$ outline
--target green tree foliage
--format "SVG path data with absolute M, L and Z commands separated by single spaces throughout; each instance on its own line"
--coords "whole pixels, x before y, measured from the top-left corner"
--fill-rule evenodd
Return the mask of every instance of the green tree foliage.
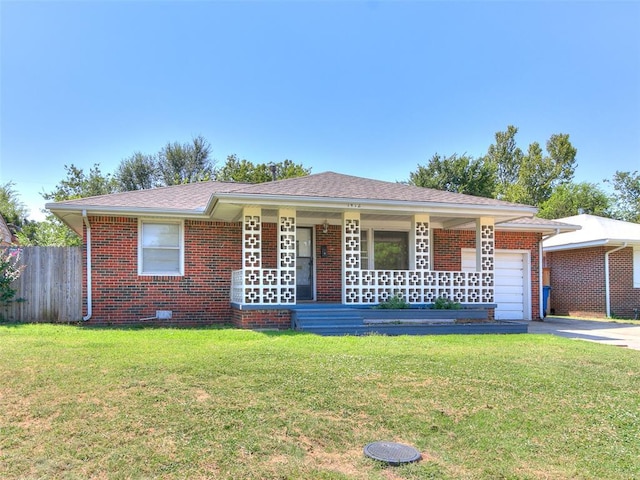
M 510 125 L 505 132 L 496 132 L 496 143 L 490 146 L 484 161 L 493 165 L 496 170 L 498 180 L 495 193 L 496 197 L 508 201 L 539 206 L 544 202 L 549 199 L 554 189 L 558 186 L 572 181 L 575 169 L 575 160 L 577 151 L 571 143 L 567 134 L 553 134 L 546 144 L 546 156 L 538 142 L 530 143 L 526 154 L 522 153 L 521 149 L 516 146 L 515 139 L 518 129 Z
M 31 222 L 25 226 L 18 232 L 17 237 L 20 245 L 27 246 L 82 246 L 82 239 L 73 231 L 64 224 L 56 217 L 51 214 L 47 214 L 45 221 L 35 222 Z
M 67 177 L 59 182 L 55 189 L 50 192 L 46 192 L 42 194 L 44 199 L 56 202 L 94 196 L 109 194 L 117 191 L 117 183 L 111 174 L 102 174 L 99 164 L 94 164 L 87 175 L 82 169 L 72 164 L 69 166 L 65 165 L 64 167 L 67 173 Z
M 273 180 L 272 168 L 275 168 L 276 176 L 276 180 L 305 176 L 311 173 L 311 168 L 304 168 L 301 164 L 297 164 L 290 160 L 285 160 L 276 164 L 255 164 L 245 159 L 240 160 L 235 154 L 228 156 L 224 165 L 215 171 L 215 179 L 219 181 L 228 181 L 246 183 L 261 183 Z
M 580 213 L 584 213 L 606 217 L 610 217 L 611 200 L 607 194 L 595 184 L 586 182 L 580 183 L 568 183 L 560 185 L 556 188 L 548 199 L 540 205 L 538 216 L 542 218 L 553 219 L 561 218 L 576 215 Z
M 429 161 L 426 167 L 419 165 L 416 171 L 410 173 L 409 184 L 418 186 L 485 197 L 492 197 L 496 187 L 496 172 L 493 163 L 483 161 L 483 159 L 474 159 L 466 155 L 458 156 L 454 154 L 445 158 L 436 153 Z
M 7 223 L 12 225 L 18 228 L 27 223 L 28 211 L 27 207 L 21 201 L 19 198 L 19 194 L 14 189 L 15 185 L 12 181 L 7 183 L 0 185 L 0 213 Z
M 121 162 L 116 171 L 115 176 L 118 190 L 123 191 L 128 191 L 148 189 L 159 186 L 160 182 L 158 162 L 156 156 L 135 152 L 134 154 Z
M 208 142 L 201 136 L 197 136 L 189 143 L 180 144 L 179 142 L 169 143 L 162 149 L 158 155 L 158 168 L 161 181 L 165 185 L 176 185 L 209 180 L 212 178 L 213 170 L 213 166 L 209 157 L 211 148 Z
M 502 193 L 500 189 L 517 182 L 519 175 L 519 168 L 522 162 L 523 154 L 521 149 L 517 147 L 515 137 L 518 131 L 516 127 L 510 125 L 505 132 L 496 132 L 495 137 L 495 143 L 490 146 L 484 161 L 491 164 L 495 167 L 498 186 L 496 193 L 498 196 Z
M 82 169 L 72 164 L 64 167 L 67 173 L 67 177 L 59 182 L 54 191 L 42 193 L 43 199 L 57 202 L 113 193 L 118 190 L 116 179 L 110 174 L 103 174 L 97 163 L 90 169 L 88 174 Z M 74 246 L 81 245 L 81 239 L 71 230 L 52 214 L 47 214 L 45 222 L 37 222 L 24 232 L 25 236 L 19 236 L 21 243 L 27 245 Z
M 615 205 L 614 206 L 614 216 L 618 219 L 631 222 L 640 223 L 640 174 L 638 171 L 630 172 L 616 171 L 612 181 L 604 180 L 613 185 Z

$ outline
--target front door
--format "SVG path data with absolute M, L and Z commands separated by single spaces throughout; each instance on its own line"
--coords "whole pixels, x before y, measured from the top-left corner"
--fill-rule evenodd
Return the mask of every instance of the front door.
M 296 230 L 296 283 L 297 293 L 296 297 L 297 301 L 313 300 L 313 255 L 312 228 L 308 227 L 298 227 Z

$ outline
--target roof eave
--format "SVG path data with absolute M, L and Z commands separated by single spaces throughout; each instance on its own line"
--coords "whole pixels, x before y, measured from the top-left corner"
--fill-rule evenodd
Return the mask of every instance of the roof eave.
M 424 212 L 426 208 L 433 213 L 459 214 L 462 209 L 477 214 L 496 215 L 494 214 L 513 216 L 514 219 L 533 215 L 538 212 L 536 207 L 517 205 L 480 205 L 442 202 L 391 200 L 373 200 L 357 198 L 335 198 L 281 195 L 265 195 L 226 193 L 216 195 L 216 204 L 258 205 L 269 207 L 277 207 L 283 205 L 306 208 L 341 210 L 345 211 L 358 210 L 381 210 L 393 212 L 403 211 L 408 212 Z
M 98 216 L 102 215 L 109 216 L 144 217 L 152 217 L 205 219 L 209 217 L 206 209 L 202 210 L 184 209 L 166 209 L 141 207 L 137 208 L 125 207 L 109 207 L 93 205 L 76 205 L 53 203 L 49 203 L 44 206 L 60 219 L 65 224 L 79 235 L 82 236 L 83 228 L 82 216 L 84 212 L 92 216 Z
M 545 247 L 543 243 L 543 251 L 548 252 L 588 248 L 603 246 L 616 246 L 627 245 L 631 246 L 636 245 L 640 245 L 640 239 L 597 239 L 588 241 L 570 243 L 558 245 L 547 246 Z
M 508 222 L 502 222 L 496 225 L 498 227 L 503 231 L 525 231 L 529 232 L 534 231 L 546 234 L 558 234 L 572 232 L 580 229 L 580 226 L 559 226 L 551 224 L 512 224 Z

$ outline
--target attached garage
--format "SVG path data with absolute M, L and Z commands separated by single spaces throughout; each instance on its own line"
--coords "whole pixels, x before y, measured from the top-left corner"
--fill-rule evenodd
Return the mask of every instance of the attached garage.
M 494 318 L 502 320 L 531 320 L 530 252 L 518 250 L 497 250 L 495 256 L 495 302 L 497 306 Z M 476 256 L 475 249 L 462 249 L 462 271 L 476 271 Z

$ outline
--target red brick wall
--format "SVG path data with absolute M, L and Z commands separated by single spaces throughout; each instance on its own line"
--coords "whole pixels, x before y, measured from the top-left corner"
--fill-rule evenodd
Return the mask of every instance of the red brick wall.
M 596 247 L 583 249 L 551 252 L 547 254 L 550 269 L 551 287 L 551 307 L 555 314 L 587 317 L 606 318 L 605 266 L 605 252 L 614 248 Z M 633 289 L 633 249 L 629 247 L 610 254 L 609 259 L 610 293 L 610 307 L 612 316 L 634 318 L 633 308 L 640 308 L 640 289 Z
M 341 289 L 342 283 L 342 243 L 341 226 L 329 225 L 328 233 L 324 234 L 322 225 L 317 225 L 315 230 L 316 234 L 315 252 L 316 258 L 316 300 L 320 302 L 331 302 L 340 303 L 342 300 L 342 293 Z M 327 249 L 327 256 L 323 259 L 321 253 L 321 249 L 324 245 Z
M 550 284 L 552 288 L 550 295 L 550 307 L 553 313 L 559 315 L 606 317 L 604 267 L 604 248 L 600 247 L 552 252 L 547 253 L 550 269 Z
M 232 321 L 233 325 L 239 328 L 256 329 L 289 329 L 291 326 L 291 315 L 289 310 L 261 309 L 263 310 L 245 310 L 233 309 L 232 316 Z
M 127 325 L 145 323 L 142 319 L 155 316 L 156 310 L 169 310 L 173 312 L 171 320 L 147 321 L 154 324 L 188 326 L 229 323 L 231 319 L 231 310 L 229 298 L 231 271 L 241 268 L 241 225 L 235 223 L 209 222 L 188 220 L 184 222 L 185 245 L 185 276 L 137 276 L 137 243 L 138 219 L 111 217 L 90 217 L 92 232 L 92 256 L 93 314 L 89 324 Z
M 287 312 L 280 310 L 232 310 L 229 295 L 232 271 L 242 268 L 242 224 L 188 220 L 184 222 L 185 244 L 185 275 L 177 277 L 137 276 L 137 250 L 138 220 L 131 217 L 90 217 L 92 236 L 93 313 L 89 325 L 128 325 L 144 323 L 141 319 L 154 317 L 156 310 L 172 310 L 172 320 L 148 320 L 149 324 L 188 326 L 233 323 L 238 326 L 253 328 L 288 328 L 290 320 Z M 316 268 L 316 299 L 320 302 L 341 302 L 342 247 L 341 226 L 330 226 L 326 235 L 321 225 L 317 225 L 315 230 Z M 435 259 L 435 268 L 439 270 L 460 270 L 461 248 L 475 248 L 475 231 L 435 230 L 433 252 Z M 496 232 L 496 249 L 531 249 L 532 303 L 533 318 L 538 318 L 538 234 Z M 275 224 L 263 224 L 263 268 L 276 268 L 277 233 Z M 323 258 L 320 251 L 325 245 L 328 255 Z
M 633 288 L 633 247 L 628 247 L 610 254 L 609 258 L 610 276 L 610 307 L 612 316 L 624 318 L 634 318 L 634 309 L 640 309 L 640 288 Z
M 461 248 L 476 248 L 476 231 L 449 230 L 443 229 L 433 229 L 433 244 L 432 253 L 434 257 L 434 270 L 449 271 L 461 271 Z M 531 261 L 531 318 L 540 319 L 539 262 L 539 250 L 538 246 L 541 239 L 541 234 L 530 232 L 513 232 L 497 231 L 495 238 L 495 250 L 529 250 Z

